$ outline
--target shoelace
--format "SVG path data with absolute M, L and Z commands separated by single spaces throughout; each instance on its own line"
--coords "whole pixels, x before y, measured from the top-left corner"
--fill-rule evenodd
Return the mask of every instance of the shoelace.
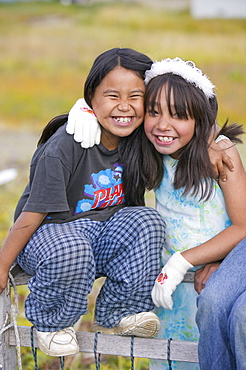
M 66 334 L 69 334 L 71 338 L 76 340 L 75 336 L 74 338 L 74 334 L 69 328 L 66 328 L 59 330 L 59 334 L 60 333 L 62 332 Z M 53 340 L 57 334 L 58 332 L 54 332 L 54 333 L 51 338 L 50 342 L 50 346 Z

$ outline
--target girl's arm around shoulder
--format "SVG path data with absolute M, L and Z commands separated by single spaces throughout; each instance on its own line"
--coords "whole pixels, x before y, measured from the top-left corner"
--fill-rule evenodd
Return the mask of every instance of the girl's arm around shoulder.
M 223 144 L 221 141 L 221 145 L 227 146 L 228 155 L 232 158 L 234 165 L 234 169 L 233 173 L 227 170 L 227 182 L 219 181 L 219 184 L 223 192 L 226 204 L 227 211 L 233 226 L 230 226 L 227 233 L 230 238 L 231 242 L 237 244 L 246 236 L 246 173 L 241 158 L 235 145 L 234 145 L 228 140 L 223 140 Z
M 234 165 L 231 158 L 229 156 L 223 145 L 222 144 L 214 142 L 209 146 L 208 151 L 210 159 L 213 169 L 215 177 L 223 181 L 227 181 L 227 170 L 233 171 L 234 169 Z M 227 141 L 229 140 L 225 139 L 221 141 Z
M 14 224 L 9 233 L 0 251 L 0 294 L 7 285 L 8 273 L 11 266 L 15 260 L 17 256 L 26 245 L 33 234 L 38 228 L 47 214 L 42 213 L 26 212 L 22 212 Z
M 232 225 L 225 229 L 208 241 L 196 247 L 183 252 L 182 254 L 191 264 L 196 265 L 204 264 L 217 261 L 224 259 L 229 252 L 243 239 L 246 237 L 246 173 L 240 156 L 236 148 L 232 142 L 228 140 L 224 140 L 219 144 L 224 146 L 227 152 L 234 164 L 234 171 L 232 172 L 227 168 L 227 181 L 218 181 L 223 193 L 225 200 L 228 215 L 232 223 Z
M 234 172 L 227 170 L 227 181 L 223 181 L 219 180 L 219 184 L 223 192 L 226 204 L 228 214 L 233 224 L 245 225 L 246 219 L 246 173 L 241 158 L 237 149 L 235 145 L 229 140 L 222 140 L 219 145 L 224 147 L 233 161 L 234 165 Z M 245 229 L 246 232 L 246 226 Z

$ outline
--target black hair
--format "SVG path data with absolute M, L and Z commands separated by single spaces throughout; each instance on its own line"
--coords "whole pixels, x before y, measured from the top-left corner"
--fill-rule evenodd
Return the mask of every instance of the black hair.
M 37 145 L 38 146 L 46 142 L 58 129 L 58 128 L 66 123 L 68 119 L 68 114 L 62 114 L 51 119 L 48 123 L 44 128 L 43 131 L 42 131 L 39 139 Z
M 189 117 L 195 120 L 195 131 L 193 137 L 187 145 L 180 150 L 174 180 L 174 189 L 184 188 L 184 195 L 191 191 L 193 196 L 201 195 L 200 199 L 208 199 L 212 192 L 212 184 L 214 177 L 213 171 L 208 152 L 211 136 L 215 125 L 218 108 L 217 99 L 215 95 L 209 99 L 205 95 L 203 91 L 185 80 L 180 76 L 167 73 L 153 78 L 149 83 L 146 90 L 145 99 L 145 106 L 147 111 L 155 111 L 156 105 L 161 113 L 161 107 L 160 103 L 161 95 L 161 90 L 165 84 L 167 93 L 166 96 L 168 109 L 171 116 L 173 115 L 171 104 L 171 96 L 173 96 L 175 112 L 180 119 L 187 120 Z M 237 136 L 243 134 L 242 126 L 237 125 L 229 126 L 227 121 L 219 134 L 223 134 L 227 136 L 234 142 L 241 142 Z
M 152 60 L 146 55 L 129 48 L 115 48 L 108 50 L 98 56 L 95 60 L 85 82 L 84 87 L 84 97 L 87 104 L 92 108 L 91 101 L 94 95 L 96 89 L 106 75 L 112 70 L 116 67 L 119 66 L 132 71 L 135 71 L 140 78 L 144 80 L 145 76 L 145 71 L 151 68 Z
M 124 167 L 122 176 L 125 193 L 125 198 L 128 205 L 145 205 L 144 196 L 146 190 L 151 190 L 158 187 L 163 177 L 163 172 L 162 157 L 150 143 L 146 137 L 143 123 L 130 135 L 121 139 L 120 146 L 122 162 Z M 125 141 L 127 141 L 127 145 L 123 145 Z
M 130 135 L 121 139 L 118 149 L 120 156 L 120 161 L 123 166 L 123 173 L 122 178 L 124 189 L 126 205 L 145 205 L 144 198 L 145 189 L 153 189 L 161 181 L 161 174 L 158 170 L 157 162 L 155 158 L 159 155 L 153 151 L 153 156 L 148 155 L 147 159 L 145 155 L 145 147 L 143 144 L 144 132 L 143 125 L 142 125 Z M 91 101 L 94 95 L 96 89 L 105 76 L 116 67 L 120 66 L 124 68 L 135 72 L 140 78 L 144 80 L 146 70 L 150 69 L 153 62 L 148 56 L 129 48 L 114 48 L 104 52 L 95 59 L 84 85 L 84 97 L 88 105 L 91 107 Z M 56 131 L 59 127 L 67 122 L 68 115 L 64 114 L 53 118 L 44 129 L 39 140 L 38 145 L 46 142 Z

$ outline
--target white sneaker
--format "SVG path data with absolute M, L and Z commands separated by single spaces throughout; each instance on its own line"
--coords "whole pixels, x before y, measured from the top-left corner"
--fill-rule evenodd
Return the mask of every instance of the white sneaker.
M 154 337 L 158 332 L 160 328 L 160 321 L 158 317 L 152 312 L 142 312 L 137 314 L 131 315 L 124 317 L 116 327 L 112 328 L 108 328 L 101 326 L 96 323 L 92 324 L 92 332 L 99 332 L 105 334 L 112 334 L 126 336 L 133 336 L 149 338 Z
M 55 332 L 46 332 L 36 331 L 38 340 L 39 348 L 46 354 L 50 356 L 54 356 L 58 357 L 63 356 L 73 355 L 79 352 L 79 347 L 75 331 L 72 326 Z

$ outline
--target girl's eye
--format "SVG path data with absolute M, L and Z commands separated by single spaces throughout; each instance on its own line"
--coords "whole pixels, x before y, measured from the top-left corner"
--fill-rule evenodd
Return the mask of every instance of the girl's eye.
M 159 113 L 157 110 L 151 109 L 149 111 L 148 109 L 148 114 L 153 117 L 158 115 Z
M 189 115 L 185 113 L 184 114 L 178 113 L 174 112 L 176 113 L 172 113 L 172 118 L 180 120 L 187 120 L 189 119 Z
M 141 98 L 144 97 L 140 94 L 135 94 L 130 96 L 131 99 Z
M 108 94 L 108 97 L 113 98 L 118 98 L 118 95 L 114 94 L 110 94 L 109 96 Z

